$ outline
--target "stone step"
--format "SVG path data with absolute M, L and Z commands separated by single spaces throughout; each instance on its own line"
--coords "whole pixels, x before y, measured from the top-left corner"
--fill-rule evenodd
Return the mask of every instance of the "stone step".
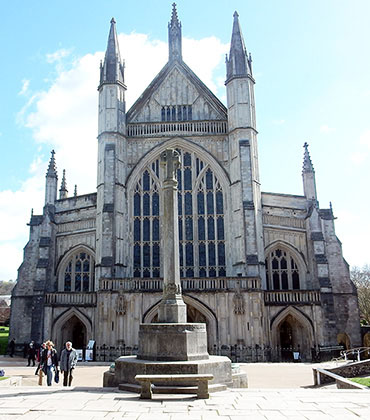
M 198 386 L 158 386 L 154 385 L 152 391 L 155 394 L 197 394 Z M 123 383 L 118 386 L 119 390 L 132 392 L 139 393 L 141 392 L 141 386 L 136 384 Z M 212 393 L 226 390 L 227 386 L 223 384 L 209 384 L 208 387 L 209 393 Z

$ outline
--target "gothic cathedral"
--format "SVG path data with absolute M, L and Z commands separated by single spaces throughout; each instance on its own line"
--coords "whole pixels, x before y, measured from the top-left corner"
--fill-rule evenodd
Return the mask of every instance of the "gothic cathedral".
M 177 149 L 182 164 L 177 171 L 180 276 L 189 322 L 206 322 L 209 353 L 218 353 L 236 348 L 244 352 L 246 361 L 288 360 L 293 351 L 300 351 L 302 360 L 311 360 L 312 352 L 324 346 L 358 347 L 361 342 L 356 290 L 349 277 L 349 268 L 342 255 L 341 243 L 336 236 L 332 209 L 321 209 L 317 199 L 314 170 L 306 143 L 304 147 L 303 196 L 260 192 L 253 74 L 251 60 L 247 52 L 236 11 L 234 17 L 230 50 L 226 63 L 227 107 L 211 92 L 182 59 L 182 27 L 174 4 L 168 30 L 169 61 L 128 111 L 125 106 L 125 80 L 116 31 L 116 22 L 112 18 L 105 59 L 100 68 L 99 99 L 97 191 L 90 194 L 68 196 L 64 173 L 59 190 L 54 151 L 47 170 L 43 215 L 31 215 L 29 238 L 12 297 L 10 334 L 19 343 L 52 339 L 59 350 L 65 341 L 72 340 L 75 348 L 83 348 L 91 338 L 99 345 L 115 349 L 129 348 L 133 353 L 137 345 L 139 323 L 156 322 L 162 287 L 163 262 L 160 194 L 162 190 L 163 173 L 159 163 L 160 154 L 167 148 Z

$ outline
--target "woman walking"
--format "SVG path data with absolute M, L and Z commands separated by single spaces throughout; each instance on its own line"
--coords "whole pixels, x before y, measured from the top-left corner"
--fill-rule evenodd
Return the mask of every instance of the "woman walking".
M 42 351 L 41 356 L 41 361 L 40 361 L 42 369 L 47 378 L 47 385 L 50 386 L 52 385 L 53 374 L 52 372 L 54 368 L 56 373 L 58 372 L 58 359 L 57 352 L 54 348 L 54 345 L 52 341 L 48 340 L 45 344 L 46 344 L 46 348 Z

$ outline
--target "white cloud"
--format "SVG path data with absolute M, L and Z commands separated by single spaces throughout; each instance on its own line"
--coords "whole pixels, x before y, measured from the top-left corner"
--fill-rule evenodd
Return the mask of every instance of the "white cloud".
M 329 127 L 329 126 L 325 124 L 320 127 L 320 132 L 327 133 L 329 133 L 335 131 L 335 129 L 331 127 Z
M 27 241 L 28 231 L 26 224 L 29 220 L 31 207 L 35 207 L 35 214 L 41 214 L 44 200 L 44 184 L 49 155 L 42 154 L 45 147 L 56 150 L 56 161 L 60 180 L 62 169 L 66 169 L 67 184 L 70 196 L 73 194 L 74 184 L 78 184 L 78 193 L 82 194 L 96 191 L 97 129 L 99 62 L 104 56 L 104 52 L 97 52 L 78 58 L 71 57 L 71 50 L 62 49 L 46 56 L 47 61 L 55 66 L 56 76 L 51 82 L 48 89 L 34 94 L 29 98 L 17 117 L 17 121 L 32 130 L 37 157 L 30 165 L 30 176 L 22 185 L 18 191 L 0 191 L 0 227 L 1 235 L 0 248 L 3 263 L 0 268 L 0 279 L 16 278 L 16 270 L 21 262 L 21 251 Z M 119 34 L 121 55 L 126 61 L 125 80 L 128 88 L 126 97 L 127 110 L 166 63 L 168 54 L 167 44 L 161 41 L 151 39 L 145 34 Z M 221 86 L 215 79 L 216 67 L 223 63 L 227 46 L 214 37 L 199 40 L 183 39 L 183 59 L 201 79 L 216 93 Z
M 31 81 L 27 79 L 23 79 L 22 82 L 22 87 L 19 93 L 17 94 L 22 95 L 26 95 L 24 94 L 28 93 L 29 86 L 30 82 Z
M 72 50 L 64 49 L 60 49 L 52 53 L 47 54 L 46 57 L 47 62 L 53 64 L 51 63 L 59 62 L 66 57 L 70 55 L 71 51 Z
M 353 151 L 350 157 L 352 162 L 359 165 L 362 164 L 367 161 L 370 153 L 370 130 L 368 130 L 362 133 L 357 141 L 353 142 Z
M 271 122 L 275 125 L 281 125 L 285 124 L 285 120 L 283 119 L 276 119 Z

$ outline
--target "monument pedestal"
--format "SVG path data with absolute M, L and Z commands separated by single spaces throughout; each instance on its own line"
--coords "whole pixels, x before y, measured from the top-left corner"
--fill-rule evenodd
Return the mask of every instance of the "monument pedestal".
M 122 389 L 133 390 L 134 388 L 126 385 L 130 384 L 138 386 L 138 384 L 135 380 L 135 375 L 156 374 L 165 374 L 169 375 L 174 374 L 212 374 L 215 378 L 209 383 L 214 384 L 222 384 L 228 386 L 232 386 L 232 376 L 231 363 L 230 359 L 224 356 L 209 356 L 209 358 L 204 360 L 184 361 L 156 361 L 142 360 L 135 356 L 121 356 L 116 360 L 115 365 L 114 379 L 112 378 L 104 377 L 104 386 L 118 386 Z M 176 386 L 182 385 L 177 382 Z M 189 385 L 186 382 L 184 386 Z M 111 382 L 107 382 L 109 378 Z
M 139 331 L 139 348 L 138 359 L 157 361 L 181 361 L 204 360 L 209 358 L 207 347 L 206 325 L 199 323 L 155 323 L 151 324 L 141 324 Z

